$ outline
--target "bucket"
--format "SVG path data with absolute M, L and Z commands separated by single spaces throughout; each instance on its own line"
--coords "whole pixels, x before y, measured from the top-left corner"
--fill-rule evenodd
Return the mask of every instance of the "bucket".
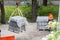
M 15 40 L 15 37 L 13 36 L 8 36 L 4 37 L 0 37 L 0 40 Z

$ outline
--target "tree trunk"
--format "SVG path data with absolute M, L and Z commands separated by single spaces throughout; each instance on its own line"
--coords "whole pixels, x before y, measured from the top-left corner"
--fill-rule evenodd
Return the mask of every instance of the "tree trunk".
M 1 23 L 4 24 L 6 23 L 5 19 L 5 15 L 4 6 L 4 0 L 1 0 L 1 5 L 0 3 L 1 7 Z
M 32 0 L 32 21 L 35 22 L 36 21 L 37 13 L 37 0 Z
M 47 0 L 43 0 L 43 5 L 46 6 L 47 6 Z
M 0 10 L 1 8 L 1 0 L 0 2 Z

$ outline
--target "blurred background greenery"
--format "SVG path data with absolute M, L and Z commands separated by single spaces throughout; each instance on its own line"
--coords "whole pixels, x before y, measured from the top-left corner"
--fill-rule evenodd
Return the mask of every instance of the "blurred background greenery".
M 55 19 L 57 19 L 58 16 L 59 6 L 38 6 L 37 15 L 38 16 L 48 16 L 48 13 L 51 12 L 53 13 L 51 14 L 53 14 Z M 22 6 L 19 6 L 19 8 L 22 12 L 25 18 L 26 17 L 28 20 L 29 22 L 30 20 L 32 15 L 32 11 L 30 10 L 32 10 L 31 5 L 26 5 Z M 10 16 L 11 16 L 12 12 L 17 8 L 14 6 L 7 6 L 5 7 L 5 11 L 6 15 L 5 13 L 6 17 L 6 21 L 8 21 Z

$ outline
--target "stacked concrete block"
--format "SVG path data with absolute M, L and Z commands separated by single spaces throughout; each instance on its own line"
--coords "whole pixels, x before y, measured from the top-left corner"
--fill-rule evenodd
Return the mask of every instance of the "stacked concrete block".
M 46 16 L 38 16 L 37 19 L 37 29 L 49 29 L 46 27 L 48 22 L 48 17 Z
M 14 32 L 18 32 L 17 33 L 21 31 L 26 31 L 26 28 L 25 27 L 28 23 L 26 18 L 25 17 L 15 16 L 13 17 L 11 17 L 9 21 L 9 29 L 7 29 Z

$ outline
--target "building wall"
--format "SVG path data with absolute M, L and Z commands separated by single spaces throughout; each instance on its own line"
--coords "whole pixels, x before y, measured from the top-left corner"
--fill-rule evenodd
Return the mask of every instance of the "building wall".
M 4 5 L 7 6 L 16 6 L 16 0 L 4 0 Z M 31 4 L 31 0 L 27 1 L 29 0 L 25 1 L 18 1 L 20 2 L 19 5 L 23 5 L 29 3 Z
M 60 0 L 53 0 L 50 2 L 54 5 L 59 5 L 59 2 Z M 43 5 L 43 0 L 38 0 L 39 4 L 38 2 L 39 5 Z M 48 2 L 51 0 L 48 0 L 47 4 L 51 4 Z
M 16 0 L 4 0 L 5 7 L 6 5 L 9 6 L 16 6 Z M 59 5 L 59 0 L 58 1 L 56 0 L 52 0 L 52 4 L 55 5 Z M 43 0 L 37 0 L 37 1 L 39 5 L 43 5 Z M 26 0 L 28 1 L 25 1 L 25 5 L 27 3 L 31 3 L 31 0 Z M 51 0 L 48 0 L 47 4 L 49 4 L 49 1 Z M 24 4 L 22 1 L 20 4 L 20 6 L 22 2 Z

